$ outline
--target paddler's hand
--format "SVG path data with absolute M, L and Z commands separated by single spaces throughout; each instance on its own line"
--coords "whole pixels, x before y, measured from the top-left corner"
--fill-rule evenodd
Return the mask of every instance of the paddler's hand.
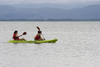
M 21 35 L 17 37 L 20 37 L 24 34 Z

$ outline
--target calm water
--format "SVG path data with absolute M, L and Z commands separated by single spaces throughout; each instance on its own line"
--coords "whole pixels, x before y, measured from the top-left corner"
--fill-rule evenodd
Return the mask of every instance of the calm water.
M 75 21 L 71 22 L 70 21 L 64 22 L 46 22 L 48 21 L 42 22 L 36 22 L 14 21 L 4 22 L 0 21 L 0 67 L 99 67 L 100 65 L 100 24 L 99 20 L 98 22 L 87 21 L 89 22 L 79 22 Z M 20 31 L 18 33 L 18 35 L 21 35 L 25 30 L 27 33 L 27 35 L 25 35 L 19 38 L 24 38 L 28 40 L 33 40 L 34 36 L 36 35 L 38 30 L 37 30 L 36 26 L 39 26 L 42 31 L 44 36 L 46 40 L 54 39 L 58 39 L 59 40 L 55 43 L 48 43 L 38 44 L 18 43 L 20 44 L 7 43 L 7 41 L 12 40 L 12 36 L 14 31 L 16 30 Z

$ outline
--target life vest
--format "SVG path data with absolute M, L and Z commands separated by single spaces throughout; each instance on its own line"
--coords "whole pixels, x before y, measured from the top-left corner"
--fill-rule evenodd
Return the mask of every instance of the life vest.
M 39 40 L 40 39 L 40 35 L 37 34 L 34 38 L 35 40 Z
M 20 40 L 19 37 L 16 37 L 16 34 L 13 34 L 13 39 L 16 40 Z

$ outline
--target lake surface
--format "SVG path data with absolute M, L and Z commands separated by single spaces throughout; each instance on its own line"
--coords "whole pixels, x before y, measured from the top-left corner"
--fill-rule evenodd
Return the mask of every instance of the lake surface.
M 58 21 L 53 22 L 43 21 L 45 22 L 41 21 L 37 22 L 33 21 L 0 21 L 0 67 L 100 67 L 100 21 L 63 21 L 65 22 L 61 21 L 57 22 Z M 11 43 L 7 43 L 7 41 L 12 40 L 13 32 L 16 30 L 18 30 L 18 35 L 20 35 L 24 32 L 27 32 L 27 35 L 25 35 L 19 38 L 24 38 L 28 40 L 33 40 L 35 35 L 36 35 L 38 30 L 37 30 L 36 26 L 39 26 L 46 40 L 54 39 L 58 39 L 59 40 L 55 43 L 49 43 L 35 44 L 21 43 L 17 44 Z

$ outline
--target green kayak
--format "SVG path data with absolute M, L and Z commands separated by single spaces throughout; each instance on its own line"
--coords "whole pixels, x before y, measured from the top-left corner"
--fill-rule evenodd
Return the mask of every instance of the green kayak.
M 49 40 L 37 41 L 32 41 L 30 40 L 31 41 L 26 41 L 14 40 L 9 40 L 8 43 L 54 43 L 59 39 L 52 39 L 54 40 Z

